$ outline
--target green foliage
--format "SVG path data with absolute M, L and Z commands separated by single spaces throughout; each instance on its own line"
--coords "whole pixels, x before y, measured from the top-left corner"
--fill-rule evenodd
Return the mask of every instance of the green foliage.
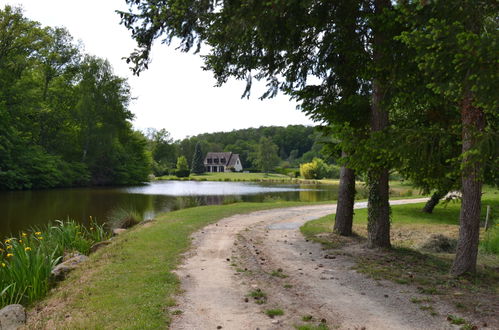
M 0 308 L 13 303 L 30 304 L 46 295 L 50 287 L 50 281 L 51 271 L 55 265 L 59 263 L 65 253 L 76 251 L 87 255 L 92 244 L 110 237 L 101 225 L 91 222 L 89 228 L 84 227 L 72 220 L 64 221 L 58 221 L 43 228 L 38 228 L 22 233 L 17 237 L 9 238 L 0 243 L 0 288 Z
M 329 165 L 325 163 L 321 158 L 315 158 L 309 163 L 300 164 L 300 175 L 307 179 L 321 179 L 325 178 L 334 179 L 338 179 L 340 175 L 340 168 L 335 165 Z
M 145 181 L 150 171 L 150 161 L 145 151 L 145 140 L 140 134 L 133 131 L 130 122 L 133 116 L 127 108 L 130 100 L 129 87 L 124 79 L 115 76 L 108 61 L 85 55 L 66 30 L 62 28 L 42 28 L 39 24 L 24 17 L 21 9 L 6 6 L 0 9 L 0 81 L 0 189 L 32 189 L 95 184 L 131 184 Z
M 258 168 L 264 173 L 268 173 L 278 164 L 279 158 L 277 154 L 278 149 L 276 145 L 272 141 L 270 138 L 262 137 L 259 142 L 257 146 L 255 151 L 252 156 L 253 157 L 253 161 Z
M 196 174 L 201 174 L 205 172 L 204 161 L 203 153 L 202 152 L 200 143 L 199 142 L 196 144 L 195 151 L 193 157 L 191 171 Z
M 188 177 L 190 173 L 186 157 L 182 156 L 179 156 L 177 160 L 175 175 L 178 177 Z

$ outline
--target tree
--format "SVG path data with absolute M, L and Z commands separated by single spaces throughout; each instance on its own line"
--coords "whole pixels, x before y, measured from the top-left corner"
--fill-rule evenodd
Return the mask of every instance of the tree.
M 176 167 L 176 176 L 181 177 L 188 177 L 190 173 L 188 163 L 186 157 L 182 156 L 180 156 L 179 158 L 178 156 Z
M 456 2 L 437 1 L 420 6 L 409 4 L 406 13 L 412 20 L 411 28 L 401 36 L 402 41 L 416 53 L 415 61 L 427 82 L 426 86 L 434 93 L 454 104 L 456 112 L 460 114 L 460 126 L 462 139 L 461 168 L 462 202 L 460 216 L 460 230 L 456 254 L 451 273 L 458 276 L 468 272 L 475 273 L 478 248 L 481 201 L 481 190 L 484 177 L 484 166 L 489 160 L 490 154 L 484 153 L 481 147 L 485 141 L 491 141 L 497 151 L 498 107 L 496 92 L 498 88 L 497 69 L 497 47 L 498 33 L 496 16 L 497 12 L 497 5 L 488 1 L 476 1 L 464 0 Z
M 267 80 L 268 91 L 261 98 L 272 97 L 280 90 L 301 101 L 302 110 L 310 114 L 314 119 L 332 122 L 351 122 L 366 117 L 369 104 L 370 79 L 367 68 L 370 56 L 366 42 L 369 38 L 369 31 L 373 30 L 369 20 L 372 8 L 368 1 L 345 1 L 329 2 L 313 0 L 295 2 L 283 1 L 253 3 L 250 7 L 243 1 L 216 3 L 192 0 L 187 2 L 168 1 L 159 6 L 151 1 L 128 1 L 130 12 L 120 12 L 122 23 L 130 29 L 139 47 L 127 59 L 134 64 L 133 70 L 137 74 L 148 66 L 150 49 L 154 39 L 164 35 L 164 42 L 169 43 L 177 36 L 181 41 L 181 49 L 186 52 L 194 46 L 199 50 L 203 41 L 211 47 L 210 54 L 205 57 L 206 68 L 212 70 L 220 86 L 231 76 L 248 81 L 244 96 L 249 96 L 253 77 Z M 385 208 L 385 212 L 370 212 L 370 214 L 379 213 L 373 221 L 389 224 L 387 182 L 372 179 L 374 186 L 385 184 L 380 191 L 373 189 L 378 197 L 371 199 L 370 208 L 378 210 Z M 354 189 L 345 189 L 339 202 L 353 205 Z M 353 171 L 343 171 L 342 184 L 349 186 L 356 180 Z M 378 92 L 374 114 L 380 113 L 382 92 Z M 312 76 L 319 78 L 319 85 L 310 85 L 307 79 Z M 352 212 L 347 213 L 340 211 L 339 215 L 351 216 Z M 375 130 L 386 128 L 384 124 Z M 189 8 L 189 10 L 178 10 L 178 8 Z M 384 179 L 388 178 L 386 169 Z
M 204 159 L 203 154 L 201 150 L 201 146 L 199 142 L 196 144 L 195 151 L 193 157 L 191 171 L 196 174 L 201 174 L 205 172 Z
M 41 28 L 40 24 L 25 17 L 21 9 L 5 6 L 0 12 L 0 189 L 20 189 L 45 188 L 93 184 L 121 184 L 144 182 L 149 174 L 149 158 L 144 148 L 143 138 L 133 130 L 129 121 L 133 117 L 127 107 L 130 98 L 128 85 L 125 80 L 114 75 L 108 62 L 94 57 L 84 56 L 79 45 L 73 43 L 71 35 L 64 29 L 47 27 Z
M 277 155 L 278 150 L 277 146 L 273 143 L 271 139 L 264 137 L 262 137 L 259 142 L 258 146 L 253 154 L 253 161 L 258 167 L 261 171 L 267 174 L 278 164 L 279 158 Z

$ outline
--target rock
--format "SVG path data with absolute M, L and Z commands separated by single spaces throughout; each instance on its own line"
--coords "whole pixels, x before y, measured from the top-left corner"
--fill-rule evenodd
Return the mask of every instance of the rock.
M 107 240 L 105 241 L 98 242 L 92 245 L 90 249 L 90 253 L 94 253 L 95 252 L 101 248 L 108 245 L 112 243 L 111 241 Z
M 275 324 L 279 324 L 279 320 L 274 320 L 270 323 Z
M 119 235 L 127 231 L 125 230 L 127 229 L 121 228 L 117 228 L 113 229 L 113 235 Z
M 26 321 L 26 312 L 23 306 L 18 304 L 9 305 L 0 310 L 0 329 L 5 330 L 16 330 L 25 325 Z
M 54 279 L 59 281 L 64 279 L 69 272 L 77 268 L 79 264 L 89 259 L 88 258 L 88 257 L 84 255 L 79 254 L 65 261 L 58 265 L 53 269 L 51 273 L 54 278 Z
M 143 225 L 151 223 L 157 221 L 154 219 L 146 219 L 148 220 L 144 220 L 138 223 L 138 225 L 142 226 Z

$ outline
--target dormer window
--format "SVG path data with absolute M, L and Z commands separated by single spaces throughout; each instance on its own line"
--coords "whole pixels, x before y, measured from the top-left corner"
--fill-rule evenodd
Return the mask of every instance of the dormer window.
M 212 164 L 213 161 L 212 158 L 208 158 L 207 161 L 208 164 Z
M 225 164 L 226 161 L 225 158 L 221 158 L 221 163 L 224 164 Z
M 214 161 L 215 164 L 218 164 L 219 163 L 219 159 L 217 158 L 215 158 Z

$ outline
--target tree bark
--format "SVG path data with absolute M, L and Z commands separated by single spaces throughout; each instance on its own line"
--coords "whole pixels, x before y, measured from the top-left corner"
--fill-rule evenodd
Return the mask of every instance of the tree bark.
M 471 158 L 470 153 L 476 146 L 477 133 L 483 131 L 485 124 L 484 114 L 482 110 L 472 105 L 472 95 L 469 90 L 465 95 L 461 107 L 462 135 L 462 151 L 463 155 L 462 164 L 462 201 L 460 213 L 460 226 L 459 237 L 456 252 L 456 256 L 451 271 L 451 275 L 458 276 L 468 273 L 474 273 L 476 270 L 476 264 L 478 251 L 481 202 L 482 179 L 481 178 L 482 166 L 480 162 Z
M 369 192 L 368 203 L 368 248 L 390 248 L 390 217 L 389 194 L 389 184 L 388 186 L 389 173 L 387 168 L 374 168 L 368 172 L 368 188 Z M 371 112 L 371 131 L 374 132 L 382 131 L 388 127 L 388 113 L 384 106 L 384 100 L 386 92 L 385 82 L 379 72 L 373 79 L 373 84 Z M 374 26 L 373 29 L 373 61 L 375 66 L 379 65 L 383 60 L 386 55 L 387 48 L 386 45 L 388 39 L 384 32 Z M 390 7 L 391 5 L 389 0 L 375 0 L 375 10 L 376 14 L 380 14 L 383 10 Z
M 340 172 L 340 182 L 337 206 L 333 231 L 343 236 L 352 236 L 352 231 L 353 217 L 354 213 L 353 209 L 355 196 L 356 192 L 355 187 L 355 171 L 345 166 L 342 166 Z M 342 157 L 346 157 L 346 153 L 342 151 Z
M 422 212 L 430 214 L 432 213 L 435 206 L 438 205 L 439 201 L 446 195 L 446 192 L 438 191 L 436 191 L 431 197 L 425 205 L 422 210 Z

